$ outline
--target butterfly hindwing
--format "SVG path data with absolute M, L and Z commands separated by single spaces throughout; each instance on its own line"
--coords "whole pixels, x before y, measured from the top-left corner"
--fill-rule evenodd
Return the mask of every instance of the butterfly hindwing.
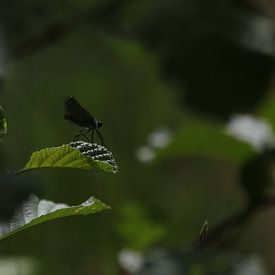
M 76 99 L 71 96 L 69 96 L 65 98 L 64 105 L 64 119 L 68 120 L 82 127 L 86 127 L 90 128 L 93 123 L 94 119 L 89 112 L 84 109 L 77 101 Z

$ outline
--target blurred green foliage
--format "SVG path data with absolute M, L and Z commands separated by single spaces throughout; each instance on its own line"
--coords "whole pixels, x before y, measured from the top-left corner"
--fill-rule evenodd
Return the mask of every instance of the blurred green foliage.
M 85 173 L 76 171 L 42 171 L 34 174 L 34 179 L 43 189 L 46 198 L 69 203 L 85 199 L 87 194 L 96 196 L 114 207 L 113 213 L 103 213 L 100 217 L 84 219 L 80 218 L 48 224 L 21 233 L 15 238 L 18 254 L 25 253 L 41 258 L 42 274 L 69 274 L 91 272 L 100 272 L 106 274 L 115 274 L 117 269 L 116 255 L 119 248 L 123 248 L 123 244 L 119 244 L 119 235 L 111 230 L 117 206 L 124 199 L 128 200 L 132 198 L 147 201 L 143 196 L 145 189 L 149 199 L 156 186 L 144 172 L 145 167 L 135 159 L 135 149 L 143 142 L 146 135 L 159 124 L 175 124 L 175 119 L 179 118 L 179 112 L 172 93 L 160 79 L 154 58 L 136 43 L 104 34 L 88 29 L 84 29 L 40 53 L 12 65 L 9 77 L 5 83 L 5 90 L 1 97 L 9 117 L 10 135 L 1 151 L 5 156 L 5 165 L 14 171 L 23 166 L 31 152 L 39 148 L 59 145 L 71 141 L 78 129 L 63 119 L 63 98 L 67 95 L 75 95 L 80 102 L 85 102 L 85 107 L 104 122 L 103 133 L 107 144 L 116 157 L 120 170 L 118 176 Z M 9 240 L 3 242 L 3 253 L 8 246 Z M 148 185 L 140 184 L 151 181 L 152 185 L 149 190 Z M 27 237 L 32 245 L 24 246 Z M 71 247 L 78 247 L 78 252 L 74 251 Z M 141 176 L 132 177 L 133 173 Z M 92 262 L 97 261 L 96 267 Z M 96 234 L 89 234 L 92 230 Z M 40 235 L 45 236 L 41 240 Z
M 198 239 L 202 223 L 207 217 L 210 230 L 229 216 L 245 208 L 249 200 L 257 198 L 261 185 L 256 184 L 259 189 L 251 189 L 241 182 L 240 171 L 248 163 L 259 156 L 248 144 L 238 141 L 224 133 L 224 125 L 220 120 L 237 111 L 254 112 L 264 117 L 274 126 L 274 99 L 271 88 L 267 89 L 272 71 L 273 57 L 260 49 L 248 48 L 240 39 L 253 18 L 263 15 L 248 1 L 226 1 L 217 8 L 208 1 L 186 1 L 188 9 L 182 9 L 184 3 L 159 1 L 104 1 L 69 1 L 45 2 L 13 0 L 1 4 L 0 15 L 9 61 L 1 95 L 1 103 L 9 120 L 9 135 L 0 149 L 2 170 L 15 171 L 22 167 L 30 154 L 39 148 L 52 147 L 71 142 L 78 128 L 63 120 L 63 98 L 68 95 L 75 96 L 94 115 L 103 122 L 102 130 L 106 143 L 116 158 L 120 172 L 115 176 L 98 172 L 62 170 L 35 171 L 31 177 L 43 191 L 43 197 L 55 201 L 61 201 L 71 204 L 92 194 L 112 206 L 112 210 L 90 217 L 74 217 L 37 226 L 1 243 L 0 254 L 5 255 L 12 253 L 32 256 L 39 261 L 41 275 L 48 274 L 59 275 L 90 274 L 109 275 L 121 273 L 117 260 L 118 253 L 126 247 L 148 251 L 158 245 L 181 251 Z M 258 218 L 253 219 L 245 234 L 231 241 L 227 246 L 233 253 L 258 254 L 267 262 L 270 270 L 275 271 L 272 212 L 267 212 Z M 176 133 L 169 146 L 158 151 L 156 163 L 150 166 L 139 162 L 135 155 L 137 148 L 146 142 L 147 135 L 160 126 L 166 126 Z M 186 260 L 183 264 L 190 267 L 190 274 L 212 274 L 203 258 L 198 259 L 195 267 Z M 224 253 L 226 260 L 217 260 L 215 271 L 225 270 L 224 263 L 234 261 L 234 257 Z M 210 122 L 205 115 L 201 120 L 196 115 L 206 112 L 217 115 L 219 120 Z M 215 250 L 210 258 L 214 261 L 219 254 Z M 263 194 L 270 194 L 271 183 Z M 260 105 L 262 97 L 266 97 L 264 104 Z M 248 178 L 253 178 L 254 167 Z
M 153 247 L 161 240 L 163 240 L 165 236 L 165 229 L 164 227 L 153 222 L 148 216 L 148 212 L 142 206 L 135 202 L 131 201 L 132 202 L 125 202 L 119 209 L 119 215 L 117 225 L 117 230 L 119 234 L 123 240 L 127 248 L 138 251 L 145 251 Z
M 2 141 L 5 136 L 6 136 L 7 132 L 7 123 L 4 113 L 3 109 L 0 105 L 0 140 Z
M 170 144 L 164 149 L 159 151 L 157 157 L 157 161 L 163 159 L 174 158 L 183 156 L 197 158 L 211 158 L 231 161 L 233 164 L 239 165 L 244 161 L 252 156 L 256 153 L 250 145 L 226 134 L 225 131 L 221 125 L 202 120 L 203 119 L 195 119 L 189 116 L 190 117 L 183 119 L 185 120 L 183 125 L 174 138 L 171 144 Z

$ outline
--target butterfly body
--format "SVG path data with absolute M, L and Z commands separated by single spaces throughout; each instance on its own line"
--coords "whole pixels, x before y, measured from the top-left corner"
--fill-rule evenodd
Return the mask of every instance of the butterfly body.
M 83 136 L 87 138 L 85 135 L 91 131 L 92 133 L 91 138 L 92 144 L 93 142 L 94 134 L 94 130 L 97 133 L 102 144 L 104 144 L 104 140 L 102 135 L 99 131 L 98 129 L 102 126 L 102 122 L 97 120 L 97 119 L 90 114 L 87 110 L 82 107 L 74 97 L 70 96 L 69 96 L 65 98 L 64 119 L 72 122 L 85 129 L 81 130 L 78 135 L 77 134 L 75 138 L 76 140 L 79 136 Z

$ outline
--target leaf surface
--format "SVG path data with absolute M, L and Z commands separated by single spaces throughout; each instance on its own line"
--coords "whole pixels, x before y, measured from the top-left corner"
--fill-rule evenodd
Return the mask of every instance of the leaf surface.
M 55 203 L 51 201 L 45 200 L 41 200 L 37 197 L 35 195 L 31 195 L 27 201 L 19 208 L 11 221 L 6 223 L 0 223 L 0 240 L 1 240 L 7 237 L 32 226 L 52 220 L 65 217 L 79 215 L 86 215 L 95 213 L 111 208 L 99 200 L 92 197 L 87 200 L 81 204 L 76 206 L 70 206 L 66 204 L 62 203 Z
M 107 150 L 104 146 L 99 146 L 101 145 L 86 143 L 88 142 L 76 141 L 78 142 L 73 142 L 68 145 L 64 145 L 57 147 L 46 148 L 35 152 L 31 155 L 30 159 L 27 163 L 24 168 L 18 172 L 23 172 L 36 169 L 49 168 L 70 168 L 87 169 L 98 168 L 106 172 L 117 173 L 117 166 L 115 161 L 111 152 Z

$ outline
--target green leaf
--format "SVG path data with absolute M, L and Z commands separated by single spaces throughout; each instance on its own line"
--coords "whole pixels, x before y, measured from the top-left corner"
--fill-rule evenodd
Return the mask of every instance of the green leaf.
M 3 109 L 0 105 L 0 141 L 2 141 L 6 135 L 7 133 L 7 123 L 6 119 L 4 115 Z
M 9 223 L 0 223 L 0 240 L 8 237 L 16 233 L 32 226 L 52 220 L 65 217 L 79 215 L 86 215 L 91 214 L 105 210 L 111 208 L 99 200 L 92 197 L 87 200 L 81 204 L 76 206 L 71 206 L 46 200 L 39 200 L 35 195 L 31 195 L 29 199 L 25 202 L 17 212 L 13 218 Z
M 259 116 L 267 120 L 272 127 L 273 131 L 275 130 L 275 102 L 274 91 L 273 92 L 270 96 L 268 96 L 264 102 L 263 102 L 258 111 Z
M 156 161 L 180 157 L 215 158 L 230 161 L 238 165 L 256 153 L 250 145 L 234 138 L 225 133 L 223 128 L 216 124 L 198 120 L 193 120 L 184 125 L 184 126 L 174 138 L 174 140 L 166 147 L 156 152 Z
M 73 142 L 67 145 L 63 145 L 59 147 L 46 148 L 39 151 L 34 152 L 24 168 L 19 171 L 18 173 L 36 169 L 49 168 L 72 168 L 87 169 L 98 168 L 106 172 L 110 172 L 117 173 L 117 166 L 115 161 L 111 152 L 109 151 L 103 146 L 98 145 L 80 141 L 76 141 L 78 142 Z

